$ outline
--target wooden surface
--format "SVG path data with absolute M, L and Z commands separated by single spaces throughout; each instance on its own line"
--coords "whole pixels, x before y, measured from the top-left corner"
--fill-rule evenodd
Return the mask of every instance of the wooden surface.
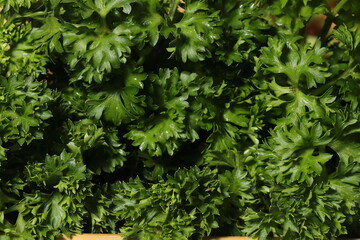
M 118 235 L 114 234 L 80 234 L 82 235 L 77 235 L 70 238 L 64 237 L 58 240 L 124 240 L 123 238 Z M 245 237 L 207 237 L 209 238 L 205 238 L 205 240 L 253 240 L 253 239 Z M 343 240 L 360 240 L 360 239 L 340 239 Z M 273 240 L 279 240 L 278 238 L 274 238 Z
M 59 240 L 122 240 L 123 238 L 118 235 L 112 234 L 80 234 L 82 235 L 77 235 L 70 238 L 66 237 L 64 237 L 61 239 Z

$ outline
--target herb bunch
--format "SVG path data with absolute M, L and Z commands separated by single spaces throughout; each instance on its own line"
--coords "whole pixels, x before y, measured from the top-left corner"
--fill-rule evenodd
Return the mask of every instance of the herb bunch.
M 0 239 L 54 239 L 62 234 L 69 235 L 82 232 L 103 233 L 121 233 L 129 239 L 201 239 L 205 236 L 218 235 L 248 236 L 262 240 L 275 236 L 284 239 L 320 240 L 360 235 L 356 227 L 360 220 L 360 107 L 360 1 L 342 0 L 331 10 L 327 1 L 299 0 L 216 0 L 81 0 L 0 0 L 0 157 Z M 308 42 L 305 35 L 307 24 L 316 13 L 328 16 L 314 44 Z M 336 24 L 335 31 L 328 33 L 332 23 Z

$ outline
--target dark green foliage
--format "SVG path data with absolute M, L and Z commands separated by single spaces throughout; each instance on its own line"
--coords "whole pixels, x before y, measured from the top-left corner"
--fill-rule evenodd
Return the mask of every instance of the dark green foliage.
M 240 0 L 189 0 L 185 2 L 176 0 L 0 0 L 0 239 L 54 239 L 63 233 L 68 235 L 84 232 L 121 234 L 130 239 L 200 239 L 212 235 L 244 235 L 264 240 L 270 237 L 280 237 L 285 240 L 317 240 L 334 239 L 340 236 L 359 236 L 358 228 L 360 216 L 360 110 L 360 23 L 359 19 L 360 1 L 341 0 L 332 11 L 325 0 Z M 308 22 L 315 13 L 328 15 L 324 27 L 315 43 L 308 43 L 304 35 Z M 333 20 L 337 25 L 332 35 L 326 34 Z

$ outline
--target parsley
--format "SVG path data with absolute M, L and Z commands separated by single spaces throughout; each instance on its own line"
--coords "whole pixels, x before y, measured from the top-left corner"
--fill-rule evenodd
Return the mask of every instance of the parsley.
M 70 235 L 83 232 L 102 233 L 119 233 L 130 239 L 201 239 L 205 236 L 227 235 L 246 236 L 263 240 L 274 237 L 285 239 L 320 240 L 359 236 L 360 202 L 360 140 L 359 84 L 360 80 L 360 2 L 342 0 L 332 9 L 327 1 L 303 0 L 242 1 L 220 0 L 86 0 L 0 0 L 0 239 L 54 239 L 62 234 Z M 326 18 L 322 29 L 314 42 L 307 42 L 307 27 L 315 14 L 325 14 Z M 336 28 L 329 34 L 333 22 Z

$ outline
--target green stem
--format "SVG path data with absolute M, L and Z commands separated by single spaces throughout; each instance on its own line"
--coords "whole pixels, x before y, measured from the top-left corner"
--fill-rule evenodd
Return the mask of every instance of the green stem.
M 20 17 L 29 18 L 33 18 L 35 19 L 39 17 L 43 17 L 46 16 L 47 13 L 45 12 L 36 12 L 34 13 L 28 13 L 20 15 L 18 16 Z
M 106 18 L 101 17 L 101 21 L 100 24 L 101 22 L 101 27 L 99 28 L 99 32 L 107 34 L 105 33 L 111 33 L 111 30 L 110 30 L 106 21 Z
M 320 87 L 314 90 L 311 94 L 316 96 L 321 95 L 328 89 L 335 84 L 338 80 L 339 79 L 335 78 L 334 79 L 328 82 L 324 85 L 323 85 Z
M 286 71 L 285 73 L 288 77 L 291 83 L 292 87 L 296 88 L 296 90 L 299 86 L 299 82 L 300 76 L 295 70 L 293 71 Z
M 177 7 L 179 3 L 179 0 L 171 0 L 170 3 L 170 10 L 169 12 L 170 20 L 173 20 L 173 18 L 175 14 Z
M 106 18 L 105 17 L 101 17 L 101 26 L 106 29 L 108 28 L 108 26 L 106 22 Z
M 335 16 L 347 2 L 349 0 L 341 0 L 336 6 L 333 11 L 333 15 Z
M 321 40 L 322 38 L 322 44 L 324 44 L 326 43 L 325 40 L 328 33 L 330 29 L 334 19 L 335 18 L 337 14 L 347 2 L 349 0 L 341 0 L 336 6 L 333 11 L 326 14 L 327 17 L 324 25 L 322 29 L 320 35 Z
M 352 58 L 349 62 L 349 68 L 339 76 L 334 78 L 334 79 L 328 82 L 320 87 L 316 89 L 312 92 L 312 95 L 316 95 L 317 96 L 322 94 L 328 89 L 335 84 L 338 80 L 347 78 L 349 75 L 353 70 L 355 66 L 353 66 L 353 61 Z

